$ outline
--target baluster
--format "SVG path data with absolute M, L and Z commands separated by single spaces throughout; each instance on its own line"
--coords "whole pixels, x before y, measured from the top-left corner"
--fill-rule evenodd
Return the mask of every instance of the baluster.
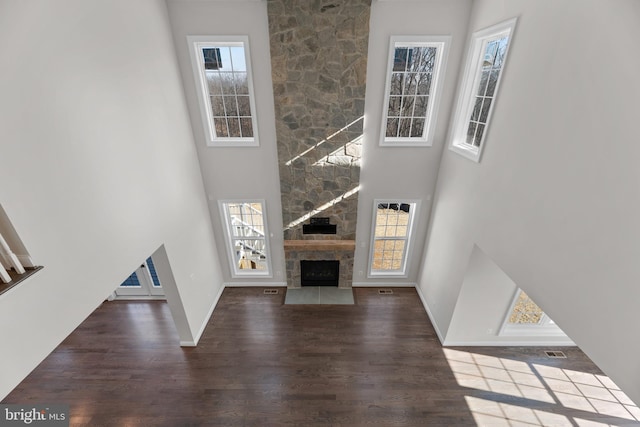
M 18 274 L 24 274 L 25 270 L 23 266 L 15 254 L 11 250 L 4 237 L 0 233 L 0 249 Z
M 4 283 L 8 283 L 12 281 L 12 280 L 8 273 L 7 272 L 5 267 L 1 261 L 0 262 L 0 280 Z

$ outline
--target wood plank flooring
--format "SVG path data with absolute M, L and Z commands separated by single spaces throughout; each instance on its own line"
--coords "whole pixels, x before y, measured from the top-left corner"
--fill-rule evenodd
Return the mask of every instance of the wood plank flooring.
M 264 295 L 262 288 L 226 288 L 197 348 L 180 348 L 168 307 L 164 302 L 105 302 L 5 399 L 2 403 L 70 403 L 71 426 L 377 426 L 638 425 L 639 412 L 578 348 L 562 348 L 568 359 L 548 359 L 540 348 L 442 348 L 413 288 L 394 289 L 393 295 L 379 295 L 376 288 L 354 288 L 356 305 L 283 305 L 283 290 L 277 295 Z

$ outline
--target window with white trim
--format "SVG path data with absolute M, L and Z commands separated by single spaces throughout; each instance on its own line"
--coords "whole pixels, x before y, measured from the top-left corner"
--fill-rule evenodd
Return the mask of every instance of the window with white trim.
M 548 335 L 553 336 L 565 336 L 565 334 L 549 316 L 523 291 L 518 289 L 510 307 L 508 314 L 501 330 L 500 335 L 517 335 L 521 336 L 525 335 L 538 336 Z
M 460 92 L 454 122 L 453 138 L 450 149 L 472 160 L 479 162 L 488 130 L 492 112 L 495 106 L 497 96 L 506 61 L 512 35 L 516 22 L 515 18 L 505 22 L 477 32 L 472 35 L 470 51 Z
M 211 36 L 189 36 L 188 40 L 206 138 L 208 146 L 254 146 L 258 145 L 254 98 L 248 40 L 246 36 L 215 37 Z
M 375 200 L 374 205 L 372 240 L 370 254 L 369 277 L 382 276 L 406 276 L 407 259 L 413 222 L 417 210 L 418 202 L 414 201 L 384 200 Z
M 389 51 L 382 130 L 381 146 L 432 146 L 438 97 L 443 78 L 449 37 L 415 36 L 392 36 Z
M 228 250 L 232 273 L 233 277 L 250 276 L 271 276 L 271 269 L 267 231 L 267 225 L 264 201 L 254 200 L 230 201 L 219 202 L 225 226 Z

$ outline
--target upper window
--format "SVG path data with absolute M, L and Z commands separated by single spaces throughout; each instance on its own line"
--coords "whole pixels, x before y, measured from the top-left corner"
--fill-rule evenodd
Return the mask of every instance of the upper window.
M 407 257 L 413 221 L 417 207 L 417 201 L 377 200 L 374 203 L 374 210 L 372 240 L 369 273 L 370 277 L 377 276 L 406 276 Z
M 471 44 L 469 56 L 462 84 L 456 112 L 451 149 L 456 152 L 478 163 L 487 133 L 492 111 L 494 106 L 506 60 L 511 38 L 516 22 L 516 18 L 473 34 Z
M 267 235 L 266 220 L 263 201 L 235 201 L 233 202 L 221 202 L 221 208 L 226 226 L 226 231 L 233 277 L 246 276 L 270 276 L 270 260 Z
M 440 89 L 449 37 L 436 37 L 396 36 L 391 38 L 385 96 L 383 124 L 381 145 L 396 146 L 432 145 L 432 139 L 435 123 L 437 101 Z
M 188 38 L 206 137 L 208 146 L 257 146 L 257 132 L 248 40 L 248 38 L 240 36 L 226 37 L 190 36 Z

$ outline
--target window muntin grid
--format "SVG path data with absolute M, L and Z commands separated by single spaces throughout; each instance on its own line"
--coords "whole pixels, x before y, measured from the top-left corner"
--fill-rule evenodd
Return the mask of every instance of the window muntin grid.
M 373 240 L 370 267 L 370 274 L 404 274 L 406 265 L 406 258 L 410 233 L 416 203 L 394 202 L 375 202 Z
M 207 145 L 214 146 L 257 145 L 257 132 L 249 50 L 247 37 L 241 36 L 216 37 L 208 36 L 189 36 L 189 41 L 192 45 L 192 58 L 196 79 L 199 83 L 198 93 L 202 115 L 208 140 Z
M 260 202 L 226 202 L 222 204 L 227 226 L 234 275 L 244 275 L 269 274 L 270 268 L 270 260 L 268 246 L 266 238 L 266 225 L 264 211 L 264 204 Z
M 497 85 L 504 62 L 509 37 L 508 35 L 491 40 L 487 40 L 484 46 L 481 65 L 479 71 L 477 88 L 468 124 L 465 143 L 479 148 L 483 140 L 485 128 L 488 124 L 488 120 Z
M 392 36 L 388 61 L 388 66 L 382 122 L 382 145 L 396 146 L 409 145 L 432 145 L 431 137 L 433 133 L 437 101 L 439 91 L 441 71 L 444 67 L 447 43 L 450 37 L 418 36 Z

